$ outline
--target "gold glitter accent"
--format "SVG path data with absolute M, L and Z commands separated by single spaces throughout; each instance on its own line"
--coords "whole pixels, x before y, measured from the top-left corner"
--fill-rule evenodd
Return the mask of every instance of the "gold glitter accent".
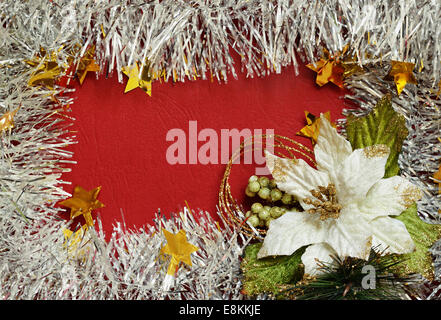
M 370 236 L 367 241 L 366 244 L 365 248 L 364 255 L 366 258 L 366 260 L 369 256 L 371 251 L 373 239 L 373 236 Z
M 310 190 L 311 194 L 318 200 L 314 200 L 310 198 L 307 198 L 304 200 L 305 204 L 314 206 L 314 208 L 309 209 L 307 212 L 311 214 L 315 214 L 316 213 L 320 214 L 320 220 L 324 221 L 330 218 L 337 219 L 340 215 L 341 210 L 342 206 L 338 203 L 336 195 L 336 189 L 334 184 L 330 183 L 327 187 L 320 186 L 316 189 Z
M 295 159 L 291 159 L 287 161 L 279 158 L 277 158 L 273 160 L 274 162 L 274 168 L 272 172 L 272 176 L 277 180 L 280 182 L 286 182 L 287 171 L 288 172 L 292 171 L 293 167 L 293 165 L 297 165 L 299 160 Z
M 390 148 L 386 145 L 382 144 L 376 144 L 378 145 L 369 146 L 363 149 L 366 158 L 372 158 L 383 157 L 387 156 L 390 152 Z
M 397 264 L 396 273 L 401 276 L 405 276 L 414 273 L 419 273 L 431 282 L 434 278 L 434 272 L 433 257 L 429 250 L 429 249 L 441 236 L 441 225 L 433 224 L 429 224 L 425 222 L 418 216 L 416 203 L 415 203 L 396 218 L 404 223 L 415 245 L 416 249 L 414 252 L 402 255 L 406 262 L 398 265 Z
M 421 190 L 417 187 L 413 185 L 409 185 L 401 194 L 401 204 L 405 206 L 407 208 L 414 204 L 417 201 L 421 199 L 423 195 Z M 394 187 L 394 188 L 398 193 L 398 190 L 400 186 L 399 185 Z

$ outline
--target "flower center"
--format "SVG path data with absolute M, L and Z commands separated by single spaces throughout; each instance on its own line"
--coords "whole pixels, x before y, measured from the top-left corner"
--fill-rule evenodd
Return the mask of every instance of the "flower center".
M 338 219 L 342 206 L 338 203 L 336 195 L 336 189 L 334 184 L 330 183 L 327 187 L 320 186 L 316 189 L 310 190 L 311 194 L 316 199 L 306 198 L 304 201 L 305 204 L 314 206 L 314 208 L 309 209 L 307 212 L 311 214 L 320 214 L 320 220 L 324 221 L 330 218 Z

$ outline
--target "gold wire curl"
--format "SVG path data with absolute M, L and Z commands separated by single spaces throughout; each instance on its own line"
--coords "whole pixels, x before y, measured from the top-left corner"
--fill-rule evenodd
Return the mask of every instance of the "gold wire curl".
M 241 206 L 232 195 L 229 180 L 233 163 L 247 151 L 252 152 L 256 150 L 265 150 L 269 145 L 267 143 L 267 137 L 272 137 L 274 142 L 272 145 L 274 148 L 274 154 L 283 158 L 294 159 L 296 156 L 301 155 L 311 162 L 314 166 L 316 164 L 315 160 L 310 156 L 314 154 L 311 149 L 288 137 L 275 134 L 262 134 L 249 137 L 243 141 L 238 149 L 234 151 L 226 167 L 219 191 L 219 203 L 218 201 L 219 210 L 224 220 L 231 227 L 246 235 L 256 239 L 266 235 L 266 229 L 257 227 L 253 230 L 246 222 L 245 215 Z M 251 150 L 246 148 L 252 146 Z M 260 137 L 258 141 L 255 140 Z

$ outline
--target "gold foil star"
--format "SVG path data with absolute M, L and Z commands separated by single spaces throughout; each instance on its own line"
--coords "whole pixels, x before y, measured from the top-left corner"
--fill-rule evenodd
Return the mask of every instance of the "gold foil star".
M 56 60 L 56 53 L 47 54 L 43 48 L 40 48 L 40 52 L 31 60 L 25 60 L 26 63 L 33 67 L 37 68 L 32 74 L 28 82 L 28 86 L 44 86 L 53 89 L 56 80 L 65 70 L 59 66 Z
M 300 131 L 295 134 L 301 136 L 308 138 L 311 138 L 312 142 L 314 145 L 317 141 L 319 134 L 320 125 L 321 119 L 312 114 L 307 111 L 304 111 L 307 123 L 307 125 L 300 130 Z M 331 125 L 335 128 L 336 127 L 335 123 L 332 123 L 331 120 L 330 115 L 330 111 L 329 111 L 324 114 L 324 115 L 326 119 L 330 121 Z
M 88 230 L 88 226 L 83 226 L 74 232 L 69 229 L 64 229 L 63 231 L 65 242 L 64 240 L 63 247 L 68 250 L 67 251 L 70 256 L 83 257 L 87 252 L 87 250 L 80 247 L 86 232 Z
M 356 57 L 352 56 L 351 57 L 347 57 L 344 61 L 342 61 L 341 65 L 344 70 L 342 77 L 344 79 L 349 77 L 353 75 L 354 74 L 359 74 L 364 72 L 364 70 L 362 66 L 358 63 Z
M 19 108 L 18 108 L 13 111 L 7 112 L 0 118 L 0 132 L 5 132 L 3 131 L 11 130 L 14 126 L 14 117 L 17 112 Z
M 146 62 L 148 63 L 143 67 L 141 74 L 138 62 L 131 66 L 122 67 L 122 72 L 129 77 L 124 93 L 126 93 L 134 89 L 139 87 L 144 91 L 151 97 L 152 80 L 152 76 L 150 72 L 150 63 Z
M 435 182 L 438 183 L 438 193 L 441 194 L 441 164 L 440 167 L 439 166 L 437 173 L 436 171 L 434 175 L 433 174 L 433 178 L 439 181 L 440 182 Z M 441 214 L 441 209 L 440 210 L 439 208 L 438 213 Z
M 88 191 L 77 185 L 74 189 L 73 197 L 63 201 L 59 204 L 71 209 L 70 218 L 73 219 L 78 216 L 83 215 L 85 219 L 87 226 L 93 226 L 94 222 L 92 218 L 91 212 L 96 209 L 104 207 L 104 204 L 97 200 L 98 195 L 101 189 L 101 186 L 94 189 L 90 191 Z
M 415 63 L 397 61 L 391 60 L 391 69 L 388 74 L 385 78 L 385 80 L 393 80 L 396 85 L 398 95 L 400 95 L 407 83 L 416 84 L 418 83 L 413 73 L 413 70 L 415 66 Z
M 331 82 L 342 88 L 344 87 L 343 82 L 343 76 L 345 69 L 340 61 L 339 56 L 345 53 L 348 47 L 345 47 L 344 51 L 334 56 L 330 56 L 329 52 L 325 49 L 323 50 L 324 54 L 320 60 L 314 64 L 308 64 L 307 67 L 317 73 L 316 79 L 316 83 L 320 86 L 322 86 L 329 82 Z
M 162 229 L 168 243 L 160 250 L 160 254 L 166 254 L 171 255 L 171 260 L 167 272 L 170 275 L 174 275 L 176 271 L 179 266 L 180 262 L 183 262 L 189 266 L 192 266 L 191 257 L 191 253 L 200 249 L 187 241 L 186 233 L 184 230 L 180 230 L 177 234 L 169 233 L 166 229 Z
M 91 46 L 90 48 L 86 50 L 85 54 L 83 56 L 80 60 L 77 67 L 76 71 L 80 84 L 83 84 L 84 80 L 86 76 L 87 72 L 96 72 L 100 71 L 100 67 L 99 66 L 96 62 L 94 58 L 95 54 L 95 46 Z
M 63 232 L 65 241 L 63 244 L 64 247 L 69 249 L 70 250 L 74 250 L 77 248 L 81 241 L 83 237 L 85 232 L 88 228 L 87 226 L 83 226 L 74 232 L 69 229 L 64 229 Z
M 438 182 L 439 192 L 441 195 L 441 164 L 440 167 L 439 167 L 437 172 L 435 172 L 434 176 L 433 174 L 433 178 L 437 180 Z

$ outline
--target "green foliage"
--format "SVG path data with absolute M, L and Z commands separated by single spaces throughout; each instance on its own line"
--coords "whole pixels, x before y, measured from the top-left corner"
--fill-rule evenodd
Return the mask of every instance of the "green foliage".
M 260 293 L 270 293 L 277 295 L 280 291 L 283 285 L 294 283 L 301 279 L 303 275 L 304 269 L 303 265 L 301 263 L 301 257 L 305 250 L 305 248 L 299 249 L 290 256 L 286 256 L 270 257 L 261 259 L 257 259 L 257 254 L 263 244 L 257 243 L 246 247 L 241 266 L 244 278 L 243 285 L 243 292 L 247 295 L 254 296 Z
M 374 109 L 367 115 L 363 117 L 357 117 L 351 116 L 347 118 L 347 123 L 346 127 L 348 139 L 354 149 L 367 147 L 376 144 L 387 144 L 390 148 L 391 152 L 386 165 L 385 178 L 399 174 L 398 158 L 404 140 L 407 136 L 408 132 L 405 125 L 405 121 L 404 117 L 395 112 L 388 97 L 384 97 L 379 101 Z M 407 260 L 405 264 L 401 264 L 398 270 L 401 274 L 407 274 L 416 272 L 421 274 L 429 279 L 433 278 L 433 271 L 432 258 L 428 250 L 432 245 L 441 235 L 441 226 L 427 224 L 420 219 L 417 213 L 417 207 L 416 204 L 410 207 L 399 216 L 397 218 L 405 224 L 416 246 L 416 250 L 412 253 L 405 255 Z
M 392 255 L 385 255 L 381 252 L 372 249 L 368 261 L 360 259 L 348 257 L 343 260 L 333 255 L 333 263 L 322 264 L 322 269 L 323 273 L 318 276 L 313 281 L 294 286 L 286 290 L 285 294 L 289 296 L 290 291 L 295 299 L 300 300 L 309 300 L 313 299 L 330 300 L 398 300 L 404 291 L 404 287 L 411 282 L 412 279 L 394 276 L 391 272 L 392 269 L 403 262 L 403 258 Z M 368 270 L 362 270 L 365 265 L 369 265 L 374 268 L 375 272 L 371 274 Z M 363 287 L 363 279 L 367 276 L 372 278 L 366 283 L 372 287 Z
M 399 173 L 398 158 L 404 139 L 408 136 L 408 131 L 405 125 L 405 120 L 403 116 L 395 112 L 389 98 L 385 97 L 380 100 L 372 111 L 367 115 L 362 117 L 348 116 L 346 127 L 347 137 L 354 149 L 362 148 L 378 144 L 384 144 L 390 147 L 390 154 L 386 165 L 385 178 L 394 176 Z
M 412 253 L 400 256 L 394 255 L 384 255 L 373 250 L 368 261 L 348 257 L 342 260 L 334 256 L 334 264 L 323 264 L 324 273 L 315 279 L 303 279 L 304 268 L 301 262 L 301 257 L 306 247 L 300 249 L 290 256 L 271 257 L 257 260 L 257 254 L 261 247 L 261 243 L 252 244 L 246 248 L 241 266 L 244 277 L 243 286 L 243 293 L 252 296 L 262 293 L 270 293 L 279 298 L 312 299 L 398 299 L 405 283 L 409 281 L 408 275 L 418 272 L 430 280 L 433 276 L 433 269 L 432 258 L 428 250 L 441 235 L 441 226 L 428 224 L 422 221 L 417 214 L 417 207 L 415 203 L 396 218 L 404 223 L 416 246 L 416 250 Z M 367 115 L 363 117 L 348 116 L 346 130 L 348 139 L 354 149 L 362 148 L 378 144 L 388 145 L 391 151 L 386 164 L 385 178 L 399 174 L 398 158 L 404 140 L 408 134 L 404 117 L 395 112 L 389 99 L 385 97 L 379 101 L 374 109 Z M 374 266 L 376 271 L 376 288 L 367 290 L 362 288 L 361 281 L 365 275 L 362 271 L 363 266 L 368 264 Z
M 441 237 L 441 225 L 428 224 L 421 220 L 417 213 L 417 206 L 415 203 L 396 218 L 404 223 L 416 246 L 416 250 L 412 253 L 404 255 L 407 263 L 397 266 L 396 272 L 399 272 L 400 274 L 419 273 L 428 279 L 433 280 L 433 263 L 431 254 L 428 250 L 433 244 L 436 241 Z

